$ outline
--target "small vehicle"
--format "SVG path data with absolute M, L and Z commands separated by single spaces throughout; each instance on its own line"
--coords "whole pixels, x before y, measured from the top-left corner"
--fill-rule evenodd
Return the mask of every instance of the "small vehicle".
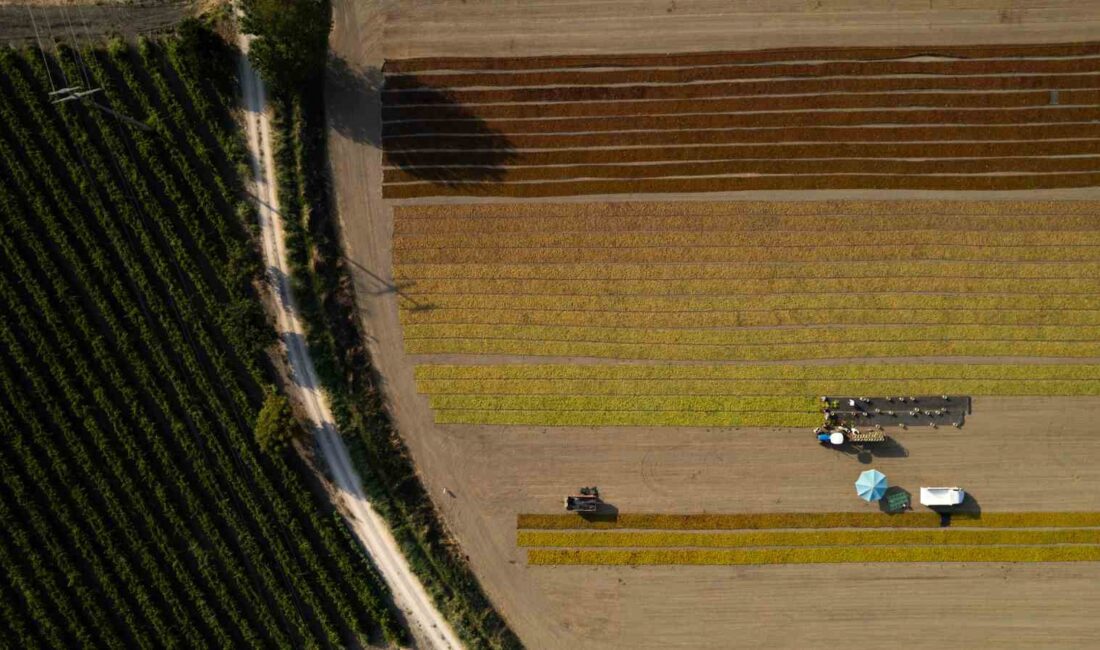
M 965 498 L 965 492 L 962 488 L 956 487 L 920 487 L 920 504 L 927 506 L 952 506 L 961 504 Z
M 815 429 L 814 433 L 818 441 L 824 445 L 830 444 L 836 446 L 842 445 L 846 442 L 855 443 L 863 443 L 884 442 L 886 438 L 885 434 L 880 428 L 860 430 L 856 428 L 837 425 L 827 425 Z
M 565 509 L 569 512 L 597 512 L 602 504 L 599 494 L 598 487 L 580 487 L 579 493 L 575 495 L 566 496 L 564 500 Z

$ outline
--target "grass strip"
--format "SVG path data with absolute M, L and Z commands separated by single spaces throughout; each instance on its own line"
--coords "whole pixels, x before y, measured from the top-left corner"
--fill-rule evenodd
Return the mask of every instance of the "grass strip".
M 394 152 L 431 150 L 433 156 L 439 150 L 450 150 L 465 154 L 471 150 L 484 149 L 497 149 L 494 160 L 501 161 L 501 150 L 511 155 L 514 150 L 537 149 L 584 149 L 598 147 L 715 145 L 737 143 L 894 143 L 901 144 L 931 141 L 1024 142 L 1043 140 L 1076 140 L 1100 138 L 1100 126 L 1092 123 L 1075 124 L 1027 124 L 972 126 L 963 125 L 923 126 L 814 127 L 704 130 L 633 131 L 614 133 L 561 134 L 519 134 L 506 137 L 488 131 L 479 135 L 451 136 L 396 136 L 385 139 L 384 148 L 392 160 Z M 423 161 L 434 160 L 426 155 L 417 158 Z
M 559 70 L 505 73 L 468 72 L 439 74 L 389 74 L 385 76 L 385 89 L 392 90 L 431 88 L 569 86 L 628 84 L 688 83 L 708 81 L 789 77 L 806 78 L 844 76 L 916 75 L 1059 74 L 1100 70 L 1100 60 L 1093 58 L 1064 58 L 1059 59 L 946 60 L 932 61 L 832 61 L 812 63 L 783 63 L 747 66 L 730 65 L 678 68 L 600 70 Z
M 418 279 L 405 290 L 405 296 L 451 294 L 476 294 L 509 295 L 515 294 L 629 296 L 660 295 L 703 295 L 812 293 L 825 294 L 847 294 L 893 292 L 904 293 L 949 291 L 956 294 L 1025 293 L 1036 291 L 1065 294 L 1096 294 L 1100 288 L 1100 277 L 1068 279 L 963 278 L 909 277 L 902 276 L 873 278 L 791 278 L 761 279 L 602 280 L 598 279 L 559 280 L 553 279 L 477 279 L 464 282 L 459 279 Z M 844 300 L 853 306 L 855 301 Z
M 514 233 L 505 238 L 496 233 L 475 233 L 395 235 L 394 248 L 401 250 L 434 249 L 462 250 L 467 249 L 568 248 L 704 247 L 783 248 L 833 247 L 853 244 L 858 235 L 850 231 L 833 232 L 817 230 L 770 230 L 766 231 L 651 231 Z M 861 233 L 864 240 L 881 246 L 922 245 L 1003 247 L 1100 246 L 1100 223 L 1096 223 L 1092 229 L 1063 231 L 1022 230 L 1016 231 L 913 229 Z
M 1100 341 L 1100 328 L 1087 326 L 997 326 L 975 325 L 945 326 L 875 326 L 784 328 L 693 328 L 648 329 L 515 325 L 410 324 L 403 329 L 406 342 L 428 339 L 501 339 L 517 341 L 550 342 L 556 341 L 575 342 L 626 343 L 693 346 L 698 345 L 735 346 L 848 343 L 882 343 L 992 341 L 1090 343 Z
M 420 392 L 432 395 L 457 394 L 505 395 L 529 396 L 538 395 L 612 395 L 630 397 L 655 396 L 741 396 L 874 395 L 916 395 L 963 394 L 977 396 L 1100 396 L 1100 378 L 1078 379 L 1027 379 L 1028 369 L 1038 367 L 1032 364 L 1020 364 L 1005 374 L 1021 378 L 972 380 L 954 379 L 877 379 L 851 380 L 838 371 L 832 378 L 798 380 L 720 379 L 623 380 L 617 381 L 598 379 L 422 379 L 417 382 Z M 899 403 L 898 410 L 907 410 L 911 405 Z
M 502 304 L 512 310 L 555 310 L 683 313 L 687 312 L 816 309 L 838 309 L 837 296 L 825 294 L 792 293 L 783 295 L 649 296 L 543 295 L 424 295 L 415 297 L 422 313 L 437 309 L 464 309 L 493 310 L 500 309 Z M 1016 309 L 1091 310 L 1100 309 L 1100 296 L 1086 295 L 1044 295 L 1022 294 L 984 295 L 964 294 L 950 295 L 916 294 L 867 294 L 852 297 L 857 300 L 853 305 L 863 309 L 928 309 L 947 310 L 970 309 Z
M 557 86 L 540 88 L 446 89 L 382 90 L 382 105 L 409 104 L 457 104 L 463 106 L 488 103 L 606 101 L 656 99 L 684 99 L 720 96 L 777 95 L 835 93 L 899 92 L 932 90 L 985 91 L 1012 91 L 1057 89 L 1079 89 L 1100 87 L 1100 74 L 1091 71 L 1071 74 L 1022 76 L 968 76 L 884 77 L 876 78 L 854 77 L 819 79 L 792 79 L 703 83 L 671 85 L 577 86 Z
M 947 529 L 895 530 L 874 529 L 852 530 L 821 530 L 810 532 L 779 531 L 720 533 L 666 531 L 652 532 L 519 530 L 517 536 L 517 547 L 640 547 L 644 548 L 677 547 L 720 548 L 805 546 L 951 545 L 1031 545 L 1054 544 L 1100 544 L 1100 529 L 1001 530 Z
M 821 423 L 822 415 L 794 412 L 710 412 L 688 411 L 577 411 L 545 410 L 450 409 L 432 411 L 436 424 L 458 424 L 532 426 L 568 426 L 581 427 L 604 426 L 672 426 L 695 427 L 814 427 Z
M 601 180 L 549 183 L 514 184 L 496 183 L 458 183 L 443 185 L 430 182 L 383 186 L 383 197 L 389 199 L 453 196 L 495 196 L 520 197 L 572 196 L 598 194 L 674 193 L 798 189 L 916 189 L 962 191 L 995 191 L 1084 187 L 1100 185 L 1100 174 L 1090 173 L 1052 174 L 1037 175 L 939 176 L 820 175 L 665 179 L 627 180 Z
M 847 547 L 711 550 L 664 549 L 658 550 L 531 549 L 528 553 L 528 565 L 730 565 L 917 562 L 1049 562 L 1100 561 L 1100 545 L 1066 546 L 913 546 L 891 547 Z
M 823 144 L 740 144 L 713 146 L 665 146 L 650 148 L 625 148 L 518 151 L 512 153 L 507 168 L 547 165 L 589 165 L 593 164 L 755 159 L 776 160 L 862 158 L 922 158 L 926 159 L 1024 157 L 1096 154 L 1100 149 L 1100 143 L 1091 140 L 1053 141 L 1039 141 L 1025 142 L 931 142 L 919 144 L 893 143 L 854 143 L 834 142 Z M 443 166 L 500 166 L 499 151 L 438 151 L 425 154 L 423 162 Z
M 827 310 L 805 309 L 733 312 L 652 312 L 491 310 L 435 309 L 426 310 L 404 309 L 401 313 L 401 322 L 406 325 L 430 324 L 441 325 L 512 325 L 643 328 L 714 328 L 837 325 L 1076 325 L 1100 325 L 1100 310 L 954 310 L 914 309 L 890 311 L 867 309 L 839 309 Z
M 439 248 L 395 249 L 394 264 L 425 263 L 484 263 L 497 262 L 516 264 L 551 263 L 678 263 L 683 261 L 740 263 L 753 262 L 799 262 L 814 261 L 836 264 L 840 253 L 836 247 L 817 247 L 810 238 L 804 246 L 738 247 L 734 246 L 686 246 L 590 247 L 468 248 Z M 874 243 L 869 239 L 855 238 L 841 249 L 846 259 L 889 259 L 988 262 L 1100 262 L 1100 247 L 1064 245 L 1038 246 L 986 246 L 974 244 L 902 244 Z M 530 188 L 565 187 L 560 185 L 503 185 L 499 188 Z M 944 285 L 942 293 L 951 288 Z M 397 188 L 421 187 L 409 185 Z M 1052 178 L 1047 175 L 1034 178 Z M 1100 184 L 1100 174 L 1095 180 Z
M 689 263 L 661 266 L 645 264 L 604 264 L 592 263 L 548 265 L 468 264 L 449 264 L 401 265 L 394 269 L 395 278 L 412 281 L 461 278 L 474 279 L 609 280 L 754 279 L 777 279 L 878 278 L 890 276 L 921 278 L 955 278 L 1084 279 L 1100 277 L 1100 263 L 1049 264 L 1045 263 L 969 263 L 965 262 L 846 260 L 844 265 L 825 265 L 809 263 L 769 264 L 707 264 Z M 999 231 L 1013 230 L 1012 219 L 1001 219 L 1007 222 Z
M 999 357 L 1088 358 L 1100 356 L 1100 341 L 1074 342 L 1020 341 L 952 341 L 805 343 L 753 345 L 666 345 L 647 343 L 625 343 L 491 339 L 406 339 L 406 353 L 411 354 L 458 354 L 578 357 L 614 359 L 723 361 L 779 361 L 825 359 L 885 359 L 905 357 Z
M 547 410 L 570 411 L 683 411 L 737 413 L 744 412 L 790 412 L 820 414 L 821 405 L 818 399 L 813 397 L 708 397 L 686 396 L 640 398 L 631 396 L 592 396 L 580 395 L 558 396 L 509 396 L 470 394 L 462 395 L 444 394 L 430 396 L 430 406 L 436 410 Z
M 494 104 L 464 107 L 453 107 L 434 105 L 390 105 L 382 108 L 383 122 L 420 119 L 427 120 L 475 118 L 484 119 L 617 116 L 755 111 L 884 108 L 1013 108 L 1050 106 L 1051 96 L 1048 90 L 986 93 L 926 92 L 916 93 L 811 95 L 807 96 L 743 97 L 736 96 L 687 100 L 661 100 L 614 102 L 561 103 L 552 106 L 553 112 L 548 114 L 548 107 L 538 104 Z M 1100 89 L 1077 89 L 1060 92 L 1059 101 L 1061 105 L 1096 104 L 1100 98 Z
M 732 174 L 839 174 L 843 173 L 916 174 L 978 174 L 1008 172 L 1032 172 L 1039 173 L 1062 172 L 1086 172 L 1100 170 L 1100 157 L 988 158 L 968 160 L 895 160 L 873 159 L 722 161 L 625 165 L 535 166 L 503 169 L 497 181 L 516 182 L 596 178 L 635 179 Z M 388 167 L 383 173 L 386 183 L 416 183 L 423 177 L 417 172 Z M 487 172 L 495 167 L 486 167 Z
M 412 217 L 399 210 L 395 223 L 396 235 L 403 240 L 425 235 L 542 234 L 551 233 L 564 234 L 574 232 L 599 233 L 631 232 L 635 233 L 684 231 L 725 233 L 770 231 L 777 232 L 800 231 L 818 234 L 844 231 L 885 233 L 923 231 L 1042 231 L 1053 232 L 1063 230 L 1075 231 L 1100 229 L 1100 205 L 1094 206 L 1099 214 L 1067 214 L 1036 212 L 1029 215 L 978 215 L 908 211 L 905 205 L 898 205 L 894 214 L 886 207 L 882 213 L 850 215 L 826 210 L 814 215 L 775 215 L 741 212 L 736 203 L 727 205 L 727 213 L 705 214 L 608 214 L 593 207 L 589 213 L 528 216 L 494 216 L 491 212 L 482 216 L 478 211 L 457 207 L 450 216 Z M 850 260 L 848 264 L 868 264 L 869 260 Z M 802 268 L 815 268 L 821 265 L 803 264 Z M 676 277 L 686 277 L 697 273 L 681 273 Z M 686 262 L 689 268 L 706 268 Z M 604 265 L 603 270 L 617 269 Z
M 1073 57 L 1100 55 L 1100 44 L 1091 42 L 1057 44 L 968 45 L 954 46 L 902 46 L 785 48 L 700 53 L 595 55 L 561 55 L 518 57 L 433 57 L 392 60 L 385 62 L 384 71 L 386 75 L 436 70 L 529 70 L 563 68 L 606 67 L 688 66 L 760 63 L 782 61 L 860 60 L 888 60 L 922 56 L 961 58 Z
M 479 134 L 487 130 L 504 135 L 539 133 L 616 132 L 639 130 L 700 129 L 829 126 L 858 126 L 871 124 L 964 125 L 1048 123 L 1089 121 L 1095 114 L 1095 107 L 1066 106 L 1060 104 L 1040 108 L 1018 109 L 912 109 L 896 110 L 884 109 L 829 111 L 789 111 L 747 112 L 676 115 L 643 115 L 616 117 L 586 117 L 528 120 L 491 119 L 485 120 L 457 119 L 453 121 L 407 121 L 383 123 L 383 137 L 427 134 L 435 136 Z
M 565 530 L 571 529 L 718 530 L 730 530 L 849 528 L 939 528 L 943 523 L 938 513 L 920 512 L 891 515 L 875 512 L 834 512 L 830 513 L 748 513 L 726 514 L 672 514 L 622 513 L 610 518 L 587 518 L 573 514 L 518 514 L 517 529 Z M 1100 512 L 989 512 L 977 514 L 971 513 L 956 513 L 951 515 L 949 522 L 950 527 L 1004 528 L 1079 528 L 1100 526 Z

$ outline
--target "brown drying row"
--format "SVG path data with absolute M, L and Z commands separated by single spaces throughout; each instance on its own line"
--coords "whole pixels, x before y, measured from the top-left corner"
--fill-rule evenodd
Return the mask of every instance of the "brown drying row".
M 968 126 L 848 127 L 815 127 L 693 131 L 673 131 L 567 134 L 524 134 L 505 137 L 498 134 L 461 136 L 406 136 L 386 138 L 383 144 L 388 151 L 412 151 L 450 149 L 465 152 L 485 147 L 499 150 L 552 149 L 654 145 L 709 145 L 733 143 L 773 143 L 794 142 L 865 143 L 874 142 L 897 143 L 933 141 L 1026 141 L 1059 139 L 1076 140 L 1100 138 L 1100 123 Z
M 465 107 L 442 105 L 428 105 L 384 106 L 381 113 L 384 121 L 424 119 L 429 120 L 525 118 L 678 114 L 683 113 L 719 113 L 745 111 L 925 107 L 930 108 L 997 108 L 1041 107 L 1050 105 L 1051 97 L 1049 90 L 988 93 L 931 92 L 880 94 L 836 94 L 757 97 L 731 97 L 638 101 L 566 103 L 554 104 L 552 116 L 543 104 L 495 104 Z M 1100 88 L 1061 91 L 1058 104 L 1065 105 L 1100 104 Z
M 879 176 L 873 175 L 779 176 L 626 180 L 601 180 L 549 183 L 460 183 L 441 185 L 428 182 L 399 185 L 383 185 L 384 198 L 395 199 L 434 196 L 463 195 L 533 197 L 635 193 L 702 192 L 791 189 L 909 189 L 993 191 L 1056 188 L 1085 187 L 1100 185 L 1100 173 L 1076 173 L 1070 174 L 979 176 Z
M 455 104 L 464 105 L 490 103 L 523 102 L 609 101 L 649 99 L 682 99 L 702 97 L 755 95 L 886 92 L 928 90 L 1008 91 L 1095 88 L 1100 86 L 1100 74 L 1090 73 L 1051 76 L 1026 76 L 914 77 L 803 79 L 766 81 L 718 82 L 676 85 L 584 86 L 474 90 L 421 89 L 417 90 L 386 90 L 382 92 L 383 105 L 412 104 Z
M 626 217 L 660 218 L 688 216 L 711 217 L 753 217 L 770 216 L 815 221 L 825 214 L 847 218 L 895 216 L 900 222 L 919 221 L 924 216 L 1013 217 L 1028 219 L 1037 216 L 1063 215 L 1095 219 L 1100 213 L 1100 201 L 1060 200 L 998 201 L 910 200 L 864 200 L 770 201 L 751 200 L 739 201 L 652 201 L 618 202 L 496 203 L 468 205 L 445 204 L 433 205 L 398 206 L 394 208 L 395 219 L 447 219 L 462 216 L 477 218 Z
M 1100 54 L 1100 42 L 1049 44 L 934 46 L 909 46 L 782 48 L 763 50 L 668 54 L 572 55 L 496 58 L 482 57 L 436 57 L 386 61 L 385 74 L 407 73 L 434 70 L 524 70 L 599 67 L 693 66 L 776 62 L 781 61 L 846 60 L 886 60 L 922 56 L 934 56 L 958 58 L 1055 57 L 1091 56 Z
M 1100 70 L 1100 59 L 1095 58 L 1061 59 L 944 60 L 940 61 L 839 61 L 820 63 L 784 63 L 764 65 L 734 65 L 669 69 L 565 70 L 511 73 L 480 72 L 412 75 L 401 74 L 385 76 L 385 88 L 389 90 L 424 88 L 509 87 L 600 85 L 644 83 L 687 83 L 705 81 L 791 77 L 815 78 L 841 76 L 904 75 L 1059 74 Z
M 898 143 L 854 143 L 746 145 L 607 149 L 575 149 L 515 152 L 507 162 L 509 167 L 548 165 L 583 165 L 587 164 L 759 159 L 780 160 L 819 158 L 981 158 L 1082 155 L 1100 155 L 1100 140 L 1063 140 L 1054 141 L 973 143 L 969 142 Z M 432 165 L 482 166 L 498 164 L 500 155 L 497 151 L 436 151 L 429 157 Z
M 598 117 L 567 118 L 547 120 L 501 120 L 409 121 L 383 124 L 383 137 L 430 133 L 435 136 L 477 134 L 489 131 L 507 137 L 513 134 L 583 132 L 615 132 L 641 130 L 705 129 L 828 126 L 853 126 L 875 124 L 903 124 L 926 125 L 954 124 L 969 125 L 1085 122 L 1097 119 L 1099 107 L 1051 106 L 1031 109 L 983 109 L 963 110 L 941 109 L 909 109 L 901 110 L 881 109 L 846 111 L 764 112 L 688 115 Z
M 536 181 L 590 178 L 656 178 L 678 176 L 713 176 L 727 174 L 852 174 L 869 173 L 892 174 L 967 174 L 1005 172 L 1023 172 L 1044 173 L 1055 172 L 1100 171 L 1100 157 L 1072 157 L 1068 158 L 991 158 L 972 160 L 943 160 L 927 161 L 885 160 L 878 159 L 726 161 L 631 165 L 525 167 L 508 169 L 494 180 L 501 182 Z M 392 168 L 384 170 L 385 183 L 403 183 L 418 182 L 422 178 L 400 169 Z

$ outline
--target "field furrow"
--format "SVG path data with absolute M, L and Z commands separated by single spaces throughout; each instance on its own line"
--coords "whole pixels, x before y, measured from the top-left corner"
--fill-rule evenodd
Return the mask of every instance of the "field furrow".
M 854 143 L 889 143 L 901 146 L 913 143 L 958 141 L 980 143 L 1011 141 L 1019 143 L 1056 140 L 1094 140 L 1100 137 L 1100 126 L 1091 121 L 1079 123 L 989 125 L 931 125 L 846 127 L 842 126 L 785 128 L 781 127 L 703 130 L 641 131 L 576 134 L 565 133 L 502 135 L 488 131 L 462 136 L 437 135 L 429 131 L 413 136 L 396 136 L 386 139 L 384 146 L 388 165 L 404 168 L 432 164 L 434 154 L 440 150 L 463 152 L 495 149 L 494 160 L 497 166 L 503 165 L 519 151 L 531 149 L 574 149 L 640 147 L 644 146 L 679 147 L 691 145 L 809 143 L 847 144 Z M 430 152 L 412 156 L 410 152 Z M 606 161 L 617 160 L 609 156 Z
M 1094 56 L 1100 54 L 1100 44 L 1088 43 L 922 46 L 781 48 L 764 50 L 660 54 L 570 55 L 512 57 L 432 57 L 387 61 L 385 71 L 387 75 L 440 70 L 490 70 L 499 71 L 599 67 L 665 67 L 763 63 L 785 61 L 895 60 L 910 57 L 933 55 L 944 57 L 983 59 L 1041 57 L 1071 57 Z
M 835 142 L 811 144 L 782 143 L 776 144 L 746 144 L 677 146 L 673 145 L 655 147 L 529 150 L 510 151 L 505 165 L 501 165 L 501 152 L 491 150 L 434 151 L 404 165 L 409 168 L 414 161 L 421 166 L 500 167 L 507 169 L 545 165 L 570 165 L 621 164 L 719 160 L 723 161 L 756 162 L 774 160 L 835 159 L 926 159 L 938 162 L 947 159 L 969 159 L 1081 155 L 1096 155 L 1100 150 L 1100 141 L 1082 139 L 1078 140 L 1050 140 L 994 142 L 860 143 Z M 393 181 L 392 171 L 401 167 L 389 167 L 386 171 Z
M 420 88 L 440 88 L 576 86 L 632 84 L 682 84 L 706 81 L 781 78 L 807 78 L 888 75 L 948 75 L 952 76 L 1010 74 L 1059 74 L 1100 70 L 1100 59 L 1093 57 L 1078 58 L 917 61 L 824 61 L 812 63 L 791 62 L 750 65 L 715 65 L 703 67 L 605 70 L 555 70 L 512 73 L 490 72 L 451 72 L 444 74 L 390 74 L 385 77 L 386 90 L 414 90 Z

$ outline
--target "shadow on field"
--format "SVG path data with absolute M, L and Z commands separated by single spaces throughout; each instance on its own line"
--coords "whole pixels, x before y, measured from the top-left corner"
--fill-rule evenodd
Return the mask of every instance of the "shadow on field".
M 874 443 L 854 443 L 847 441 L 843 444 L 838 446 L 828 445 L 834 451 L 843 455 L 853 457 L 862 464 L 869 464 L 876 458 L 904 458 L 910 455 L 908 449 L 892 436 L 887 436 L 885 441 Z
M 507 171 L 507 164 L 517 157 L 513 145 L 505 135 L 487 125 L 485 121 L 466 107 L 457 102 L 444 90 L 421 84 L 412 76 L 402 82 L 401 95 L 383 95 L 383 144 L 386 164 L 401 170 L 404 181 L 426 181 L 443 185 L 453 185 L 502 182 Z
M 616 506 L 605 502 L 600 502 L 597 512 L 586 513 L 582 512 L 577 514 L 586 521 L 592 523 L 609 523 L 613 524 L 617 522 L 619 510 Z

